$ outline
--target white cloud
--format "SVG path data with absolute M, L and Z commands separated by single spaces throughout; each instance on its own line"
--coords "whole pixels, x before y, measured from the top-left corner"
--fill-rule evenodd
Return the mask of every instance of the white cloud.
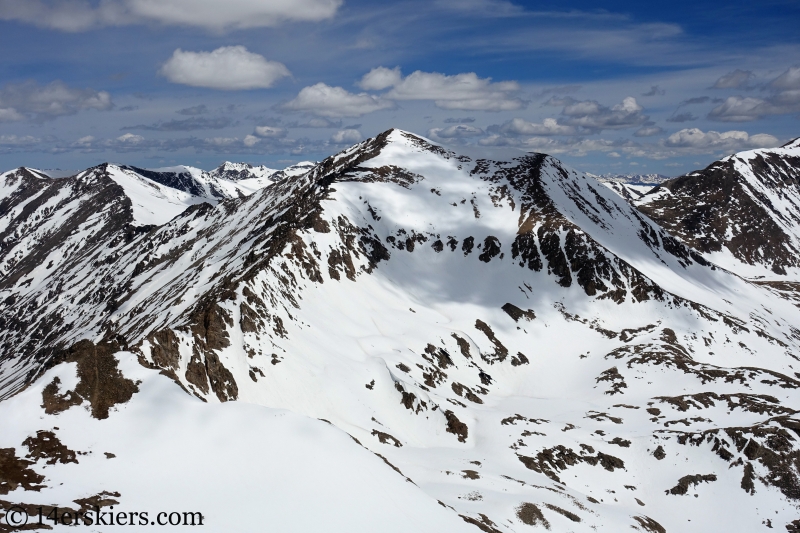
M 130 133 L 126 133 L 116 138 L 116 140 L 127 144 L 138 144 L 143 143 L 145 139 L 143 136 Z
M 399 66 L 393 69 L 389 69 L 385 67 L 378 67 L 373 69 L 368 73 L 358 82 L 358 86 L 365 90 L 383 90 L 398 84 L 402 81 L 402 75 Z
M 78 89 L 70 87 L 60 81 L 55 81 L 47 85 L 41 86 L 32 81 L 22 83 L 6 85 L 0 92 L 0 120 L 18 120 L 25 115 L 30 116 L 36 120 L 44 120 L 51 119 L 61 116 L 74 114 L 84 110 L 107 110 L 113 107 L 109 93 L 90 89 Z
M 277 138 L 286 137 L 287 131 L 283 128 L 268 126 L 257 126 L 254 131 L 254 135 L 264 138 Z
M 295 98 L 282 106 L 283 109 L 291 111 L 301 111 L 328 118 L 351 117 L 361 116 L 365 114 L 394 107 L 394 103 L 383 98 L 365 93 L 356 94 L 351 93 L 340 87 L 331 87 L 321 82 L 314 85 L 303 88 Z
M 16 121 L 24 119 L 24 116 L 18 112 L 14 108 L 8 107 L 10 108 L 0 108 L 0 122 L 9 122 Z
M 518 135 L 572 135 L 576 133 L 576 127 L 559 124 L 556 119 L 550 118 L 544 119 L 542 123 L 532 123 L 519 118 L 515 118 L 499 127 L 500 131 L 507 134 Z
M 429 130 L 429 136 L 433 138 L 446 139 L 452 139 L 474 137 L 483 134 L 483 131 L 479 128 L 469 125 L 461 124 L 443 128 L 436 128 Z
M 244 46 L 230 46 L 219 48 L 211 52 L 193 52 L 176 49 L 171 57 L 161 68 L 159 72 L 173 83 L 224 90 L 242 90 L 271 87 L 276 81 L 291 74 L 283 63 L 267 60 L 261 55 L 249 52 Z
M 768 87 L 779 90 L 785 90 L 800 89 L 800 67 L 790 67 L 787 71 L 783 73 L 771 82 Z
M 725 122 L 741 122 L 757 120 L 763 117 L 768 112 L 768 105 L 766 101 L 759 98 L 747 97 L 734 96 L 726 98 L 725 102 L 714 108 L 708 115 L 709 119 Z
M 243 140 L 243 144 L 248 147 L 251 147 L 255 145 L 260 142 L 259 138 L 253 135 L 252 135 L 247 134 Z
M 757 120 L 770 115 L 778 115 L 795 113 L 800 111 L 800 67 L 791 67 L 769 83 L 765 88 L 769 93 L 767 97 L 762 98 L 735 96 L 728 97 L 723 103 L 713 109 L 708 115 L 708 119 L 726 122 L 743 122 Z
M 29 146 L 37 144 L 42 140 L 36 137 L 28 136 L 6 135 L 0 135 L 0 146 L 12 147 Z
M 480 78 L 474 73 L 463 73 L 450 76 L 438 73 L 429 73 L 417 71 L 403 78 L 399 68 L 391 69 L 377 67 L 365 75 L 358 83 L 362 88 L 376 90 L 391 88 L 383 97 L 394 100 L 433 100 L 436 106 L 444 109 L 461 110 L 509 111 L 525 107 L 527 103 L 516 96 L 521 87 L 515 81 L 492 82 L 490 78 Z
M 591 100 L 583 101 L 567 101 L 563 100 L 553 101 L 556 105 L 566 104 L 561 113 L 567 117 L 567 124 L 580 127 L 593 132 L 598 132 L 609 129 L 623 129 L 641 125 L 647 122 L 649 117 L 642 114 L 643 108 L 637 102 L 635 98 L 630 96 L 623 99 L 622 103 L 609 108 Z
M 354 144 L 360 142 L 362 139 L 362 135 L 358 130 L 354 129 L 346 129 L 335 132 L 330 138 L 330 142 L 334 144 Z
M 745 71 L 737 69 L 724 75 L 717 80 L 712 87 L 713 88 L 721 89 L 744 88 L 754 76 L 751 71 Z
M 227 0 L 223 2 L 218 0 L 105 0 L 96 4 L 81 0 L 72 0 L 57 2 L 42 0 L 0 0 L 0 20 L 13 20 L 64 31 L 83 31 L 99 27 L 145 23 L 201 27 L 214 31 L 275 26 L 285 22 L 300 21 L 319 21 L 333 17 L 344 0 Z
M 750 148 L 773 147 L 779 144 L 778 139 L 771 135 L 763 134 L 750 135 L 746 132 L 733 130 L 725 132 L 708 131 L 704 132 L 697 128 L 690 128 L 681 130 L 669 136 L 664 143 L 666 147 L 701 149 L 709 149 L 733 151 L 737 151 Z

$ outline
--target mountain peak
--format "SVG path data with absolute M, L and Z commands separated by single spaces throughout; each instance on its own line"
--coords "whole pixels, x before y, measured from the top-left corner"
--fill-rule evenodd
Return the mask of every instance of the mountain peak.
M 800 137 L 798 137 L 794 139 L 781 146 L 781 148 L 800 148 Z

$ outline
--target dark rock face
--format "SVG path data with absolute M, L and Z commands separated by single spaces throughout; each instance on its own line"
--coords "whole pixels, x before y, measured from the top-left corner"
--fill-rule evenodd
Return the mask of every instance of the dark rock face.
M 685 243 L 703 253 L 727 250 L 732 256 L 746 264 L 763 266 L 778 274 L 786 274 L 786 268 L 800 266 L 800 258 L 796 229 L 800 223 L 800 156 L 764 151 L 747 160 L 734 156 L 714 163 L 705 169 L 663 182 L 638 202 L 639 209 Z

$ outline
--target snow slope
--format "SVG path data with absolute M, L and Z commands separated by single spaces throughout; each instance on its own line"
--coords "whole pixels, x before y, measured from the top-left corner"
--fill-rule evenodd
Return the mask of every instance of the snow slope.
M 149 517 L 136 516 L 133 525 L 155 525 L 159 512 L 202 512 L 204 531 L 249 531 L 274 530 L 302 533 L 311 531 L 466 532 L 472 529 L 398 474 L 379 457 L 357 444 L 345 433 L 325 423 L 288 412 L 239 402 L 209 405 L 187 395 L 166 378 L 139 365 L 133 353 L 118 352 L 122 374 L 138 382 L 138 391 L 130 402 L 118 407 L 107 420 L 95 420 L 86 409 L 74 409 L 48 416 L 40 405 L 44 386 L 57 378 L 62 383 L 77 383 L 76 363 L 64 364 L 47 372 L 38 383 L 0 406 L 3 431 L 0 435 L 0 448 L 27 448 L 20 444 L 30 436 L 36 437 L 41 417 L 51 424 L 46 429 L 62 447 L 35 467 L 34 472 L 45 477 L 39 491 L 12 490 L 0 492 L 3 502 L 36 507 L 62 501 L 62 508 L 80 509 L 74 501 L 104 493 L 114 513 L 147 512 Z M 125 530 L 129 525 L 101 528 L 105 531 Z M 264 490 L 265 483 L 275 485 L 280 490 Z M 45 511 L 43 523 L 52 526 Z

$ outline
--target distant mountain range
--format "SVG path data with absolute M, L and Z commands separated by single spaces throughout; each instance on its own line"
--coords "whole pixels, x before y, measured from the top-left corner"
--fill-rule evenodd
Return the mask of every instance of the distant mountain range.
M 227 162 L 210 173 L 187 166 L 151 170 L 107 163 L 58 180 L 26 167 L 0 175 L 0 523 L 6 508 L 85 511 L 113 505 L 118 509 L 202 511 L 209 530 L 352 531 L 539 531 L 748 532 L 769 529 L 800 531 L 800 264 L 800 143 L 739 153 L 683 177 L 586 175 L 545 154 L 529 154 L 509 162 L 471 159 L 412 133 L 395 128 L 323 160 L 278 170 Z
M 671 178 L 660 174 L 603 174 L 601 175 L 593 176 L 599 181 L 604 183 L 613 182 L 635 185 L 648 185 L 655 186 Z

